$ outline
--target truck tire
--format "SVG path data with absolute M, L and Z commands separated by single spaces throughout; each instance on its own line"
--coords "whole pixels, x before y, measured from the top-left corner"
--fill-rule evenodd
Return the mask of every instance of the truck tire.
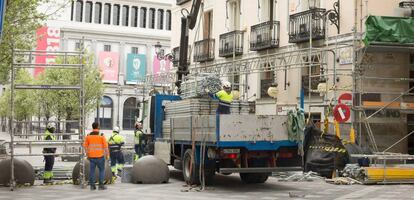
M 191 157 L 192 153 L 191 149 L 187 149 L 184 154 L 182 162 L 182 166 L 183 170 L 182 171 L 184 180 L 187 184 L 192 185 L 198 185 L 199 183 L 199 169 L 196 164 L 191 162 Z M 190 165 L 192 165 L 192 169 L 190 174 L 190 172 Z
M 248 184 L 263 183 L 267 181 L 269 174 L 267 173 L 240 173 L 240 177 L 243 182 Z
M 207 165 L 206 163 L 205 168 L 205 172 L 204 170 L 205 176 L 204 174 L 205 178 L 205 184 L 208 185 L 213 185 L 214 181 L 215 174 L 216 168 L 216 166 L 214 162 L 211 163 Z

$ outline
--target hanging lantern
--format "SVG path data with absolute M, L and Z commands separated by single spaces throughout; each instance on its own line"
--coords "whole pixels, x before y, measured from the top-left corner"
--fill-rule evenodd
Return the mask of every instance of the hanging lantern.
M 327 89 L 327 84 L 326 82 L 322 82 L 320 83 L 319 83 L 317 87 L 317 91 L 322 95 L 326 93 Z
M 278 90 L 277 85 L 272 85 L 268 88 L 267 93 L 268 95 L 273 98 L 277 98 L 278 92 Z
M 233 100 L 239 100 L 240 98 L 240 92 L 237 90 L 233 90 L 232 92 L 233 96 Z

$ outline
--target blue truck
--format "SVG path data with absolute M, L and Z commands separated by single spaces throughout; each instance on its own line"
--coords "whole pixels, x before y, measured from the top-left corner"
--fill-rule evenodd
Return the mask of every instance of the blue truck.
M 169 95 L 155 95 L 150 98 L 147 121 L 153 135 L 154 149 L 154 154 L 169 164 L 182 171 L 184 179 L 188 184 L 213 184 L 215 173 L 226 174 L 239 173 L 242 181 L 246 183 L 264 183 L 272 172 L 292 170 L 301 170 L 301 158 L 298 154 L 298 144 L 289 140 L 286 126 L 287 116 L 269 115 L 263 116 L 252 113 L 235 113 L 224 115 L 216 114 L 215 109 L 217 104 L 214 100 L 202 99 L 188 99 L 182 100 L 179 96 Z

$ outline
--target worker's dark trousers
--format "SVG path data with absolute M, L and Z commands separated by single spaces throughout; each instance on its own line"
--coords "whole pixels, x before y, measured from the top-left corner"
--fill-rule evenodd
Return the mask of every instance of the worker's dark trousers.
M 55 158 L 55 156 L 51 155 L 47 155 L 49 156 L 44 156 L 45 164 L 45 171 L 52 171 L 53 169 Z
M 230 104 L 222 102 L 219 102 L 219 104 L 217 110 L 217 114 L 230 114 Z
M 144 152 L 144 145 L 142 144 L 135 144 L 134 146 L 135 152 L 138 156 L 140 158 L 143 156 Z
M 97 166 L 99 170 L 99 174 L 98 181 L 101 186 L 102 185 L 104 184 L 105 168 L 105 158 L 103 157 L 99 157 L 101 158 L 89 158 L 90 164 L 89 182 L 90 185 L 95 185 L 95 180 L 96 182 L 95 175 L 95 170 Z
M 110 151 L 110 157 L 111 163 L 111 167 L 115 166 L 117 163 L 120 164 L 125 164 L 124 157 L 122 151 L 118 150 L 112 150 L 114 151 Z

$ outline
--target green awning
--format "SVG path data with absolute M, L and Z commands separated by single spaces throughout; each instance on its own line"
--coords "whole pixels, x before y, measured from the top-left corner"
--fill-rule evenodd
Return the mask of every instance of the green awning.
M 374 42 L 396 44 L 401 44 L 414 43 L 414 18 L 410 17 L 399 17 L 377 16 L 369 16 L 366 21 L 366 32 L 364 37 L 364 41 L 366 45 L 368 45 Z

